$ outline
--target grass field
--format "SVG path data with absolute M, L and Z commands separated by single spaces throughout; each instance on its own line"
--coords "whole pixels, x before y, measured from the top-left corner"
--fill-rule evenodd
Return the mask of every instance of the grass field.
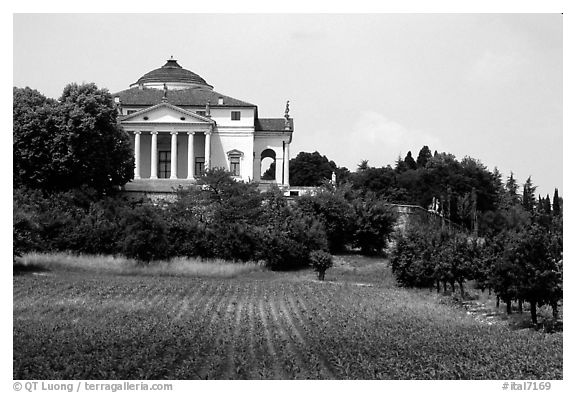
M 55 268 L 49 271 L 15 275 L 13 281 L 14 353 L 14 379 L 304 379 L 562 379 L 562 333 L 544 334 L 526 329 L 512 330 L 504 324 L 488 324 L 453 306 L 442 304 L 427 291 L 408 290 L 396 287 L 384 260 L 338 256 L 324 283 L 317 282 L 312 271 L 277 273 L 253 269 L 232 278 L 145 275 Z

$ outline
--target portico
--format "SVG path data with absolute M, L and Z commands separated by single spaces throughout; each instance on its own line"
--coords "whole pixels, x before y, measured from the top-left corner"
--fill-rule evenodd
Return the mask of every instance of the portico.
M 202 170 L 210 167 L 211 155 L 211 138 L 214 122 L 206 117 L 182 110 L 164 102 L 130 117 L 126 117 L 122 123 L 125 131 L 133 135 L 134 157 L 134 180 L 151 179 L 182 179 L 193 180 L 196 176 L 200 175 Z M 200 159 L 201 165 L 197 165 Z

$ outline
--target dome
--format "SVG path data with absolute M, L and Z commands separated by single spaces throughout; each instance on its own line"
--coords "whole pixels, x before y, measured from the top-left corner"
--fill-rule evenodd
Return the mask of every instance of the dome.
M 212 89 L 212 86 L 208 85 L 204 79 L 193 72 L 183 68 L 177 63 L 177 61 L 171 58 L 167 62 L 165 65 L 157 69 L 151 71 L 142 76 L 139 80 L 130 86 L 142 86 L 163 89 L 165 84 L 168 89 L 183 89 L 187 88 L 200 87 Z

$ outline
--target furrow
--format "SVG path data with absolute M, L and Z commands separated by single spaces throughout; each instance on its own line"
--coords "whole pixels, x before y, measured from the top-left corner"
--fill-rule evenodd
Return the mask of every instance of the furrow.
M 272 299 L 269 306 L 272 318 L 272 323 L 278 331 L 282 343 L 285 347 L 283 351 L 279 351 L 284 359 L 284 370 L 290 378 L 302 378 L 302 374 L 306 375 L 308 368 L 303 358 L 300 346 L 296 343 L 290 334 L 284 328 L 283 318 L 279 317 L 276 307 L 276 299 Z
M 267 317 L 265 313 L 264 308 L 263 300 L 261 298 L 258 303 L 258 309 L 263 329 L 263 333 L 265 337 L 268 358 L 272 364 L 274 379 L 282 379 L 282 371 L 280 366 L 277 361 L 278 357 L 274 346 L 271 333 L 270 328 L 267 321 Z
M 205 325 L 206 329 L 211 335 L 211 339 L 206 338 L 207 344 L 203 351 L 204 357 L 202 367 L 197 374 L 203 379 L 213 379 L 213 371 L 218 368 L 218 361 L 223 351 L 222 348 L 222 327 L 223 323 L 218 324 L 217 320 L 223 320 L 223 311 L 224 305 L 228 300 L 230 286 L 224 289 L 223 294 L 219 294 L 219 298 L 217 302 L 216 308 L 212 310 L 212 315 L 207 325 Z M 226 283 L 221 283 L 220 286 L 228 285 Z
M 306 341 L 300 335 L 303 345 L 305 345 L 313 350 L 313 355 L 316 359 L 320 367 L 323 377 L 327 379 L 335 379 L 336 372 L 335 371 L 327 360 L 325 356 L 316 345 L 314 346 L 308 345 Z M 301 314 L 298 306 L 295 301 L 293 296 L 291 296 L 287 299 L 290 308 L 302 329 L 305 330 L 310 330 L 310 326 L 306 322 Z M 303 301 L 300 304 L 305 311 L 308 316 L 309 314 L 308 309 Z M 290 321 L 298 333 L 299 329 L 293 323 L 291 319 Z M 312 331 L 308 334 L 313 337 Z
M 227 336 L 230 340 L 227 347 L 226 366 L 223 376 L 224 379 L 228 379 L 237 378 L 238 370 L 239 372 L 241 368 L 239 363 L 237 369 L 235 364 L 241 362 L 235 362 L 235 354 L 241 352 L 241 345 L 238 343 L 243 341 L 240 334 L 241 328 L 242 313 L 245 301 L 239 296 L 239 286 L 236 295 L 237 302 L 230 312 L 230 313 L 235 312 L 234 316 L 233 329 L 230 335 Z M 233 318 L 231 314 L 229 318 Z
M 257 357 L 257 354 L 255 349 L 256 345 L 255 334 L 256 334 L 255 323 L 255 313 L 254 309 L 255 295 L 248 299 L 248 315 L 249 329 L 248 334 L 249 340 L 248 349 L 249 357 L 249 361 L 252 365 L 256 365 L 260 364 L 261 358 Z M 257 377 L 256 375 L 250 375 L 250 379 L 253 379 Z M 252 293 L 254 294 L 255 284 L 252 288 Z
M 197 352 L 189 354 L 188 358 L 182 361 L 180 365 L 175 371 L 176 379 L 202 379 L 204 378 L 197 370 L 204 362 L 207 356 L 207 350 L 209 343 L 210 332 L 208 329 L 208 318 L 211 314 L 212 309 L 216 299 L 220 298 L 222 286 L 210 283 L 202 287 L 203 293 L 199 295 L 199 300 L 193 305 L 194 309 L 191 311 L 189 323 L 193 326 L 197 328 L 194 332 L 190 339 L 199 343 Z

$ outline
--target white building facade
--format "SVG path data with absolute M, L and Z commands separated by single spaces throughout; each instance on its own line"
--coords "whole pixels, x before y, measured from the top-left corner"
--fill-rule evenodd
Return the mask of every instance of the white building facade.
M 152 192 L 171 192 L 179 186 L 191 185 L 206 168 L 223 168 L 229 171 L 240 181 L 276 184 L 285 190 L 289 189 L 289 172 L 290 146 L 293 130 L 293 121 L 290 117 L 287 102 L 284 118 L 259 118 L 257 106 L 216 92 L 203 78 L 179 65 L 176 60 L 170 59 L 165 65 L 144 75 L 128 89 L 114 94 L 119 113 L 120 124 L 132 139 L 135 159 L 134 180 L 125 186 L 125 191 Z M 260 176 L 270 163 L 274 163 L 264 177 Z

